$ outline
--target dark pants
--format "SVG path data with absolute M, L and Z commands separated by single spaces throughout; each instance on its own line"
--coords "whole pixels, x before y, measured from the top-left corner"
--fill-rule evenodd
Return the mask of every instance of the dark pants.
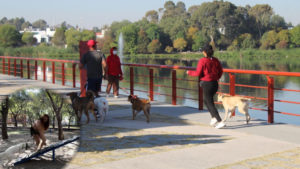
M 98 93 L 100 90 L 100 89 L 102 82 L 102 78 L 88 78 L 87 83 L 87 90 L 93 90 L 91 91 L 95 92 L 96 95 L 98 95 Z
M 216 93 L 218 89 L 218 82 L 216 81 L 209 81 L 211 82 L 205 81 L 201 81 L 201 86 L 203 89 L 204 98 L 204 102 L 212 117 L 212 118 L 216 118 L 218 122 L 221 122 L 222 120 L 214 103 L 214 98 L 213 98 Z
M 113 88 L 113 94 L 116 96 L 118 96 L 119 92 L 119 78 L 118 76 L 108 75 L 108 82 L 106 92 L 108 95 L 110 92 L 112 86 Z

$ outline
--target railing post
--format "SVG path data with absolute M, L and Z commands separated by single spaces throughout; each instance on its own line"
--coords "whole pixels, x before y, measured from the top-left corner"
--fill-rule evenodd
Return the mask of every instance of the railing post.
M 203 90 L 201 86 L 200 88 L 200 76 L 198 79 L 198 85 L 197 83 L 198 87 L 198 108 L 199 110 L 203 110 Z
M 23 60 L 21 58 L 20 63 L 20 77 L 23 78 Z
M 66 64 L 62 63 L 62 71 L 61 69 L 62 73 L 62 84 L 64 87 L 65 83 L 65 65 Z
M 14 76 L 16 76 L 17 70 L 16 58 L 15 60 L 14 58 Z
M 2 71 L 4 75 L 5 73 L 5 58 L 2 58 L 3 66 L 2 67 Z
M 76 65 L 77 64 L 73 63 L 72 67 L 72 71 L 73 79 L 72 77 L 73 81 L 73 86 L 75 89 L 76 85 Z
M 30 60 L 28 58 L 27 63 L 27 78 L 30 79 Z
M 133 67 L 130 67 L 130 94 L 133 95 L 134 93 L 134 76 Z
M 10 75 L 10 58 L 8 58 L 8 75 Z
M 46 81 L 46 63 L 47 62 L 43 61 L 43 81 Z
M 235 74 L 231 73 L 229 73 L 229 76 L 230 80 L 229 78 L 230 83 L 229 94 L 232 96 L 236 95 L 235 94 Z M 235 116 L 235 111 L 233 111 L 232 114 L 232 116 Z
M 176 70 L 172 70 L 172 104 L 175 105 L 176 105 L 176 101 L 177 99 L 176 96 L 177 98 L 176 87 Z
M 38 72 L 37 59 L 35 62 L 35 80 L 38 80 Z
M 268 84 L 268 123 L 274 123 L 274 78 L 272 77 L 267 76 Z
M 153 94 L 154 87 L 152 86 L 154 85 L 153 78 L 153 69 L 149 69 L 149 96 L 151 101 L 155 100 L 154 99 Z
M 52 62 L 52 83 L 55 84 L 55 62 Z

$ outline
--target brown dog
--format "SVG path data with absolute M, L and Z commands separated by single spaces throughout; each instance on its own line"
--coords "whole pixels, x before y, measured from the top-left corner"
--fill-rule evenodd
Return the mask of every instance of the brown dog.
M 42 149 L 43 146 L 46 145 L 46 141 L 45 132 L 49 127 L 49 116 L 46 114 L 44 115 L 34 122 L 30 129 L 31 137 L 32 135 L 36 143 L 37 148 L 35 149 Z M 41 146 L 40 143 L 41 139 L 42 141 Z
M 133 117 L 132 119 L 134 120 L 137 114 L 138 113 L 143 110 L 144 113 L 147 119 L 148 124 L 150 121 L 150 107 L 151 109 L 150 98 L 149 100 L 143 99 L 141 99 L 134 95 L 129 95 L 128 97 L 128 101 L 132 103 L 132 109 Z
M 87 118 L 87 120 L 86 124 L 88 124 L 90 119 L 89 116 L 89 110 L 92 111 L 97 123 L 97 118 L 96 114 L 94 110 L 95 109 L 94 98 L 94 93 L 91 91 L 87 91 L 86 93 L 86 97 L 79 97 L 77 93 L 75 92 L 68 93 L 67 95 L 71 97 L 70 98 L 72 102 L 72 106 L 74 110 L 76 115 L 77 115 L 78 121 L 80 122 L 82 114 L 82 112 L 83 110 Z

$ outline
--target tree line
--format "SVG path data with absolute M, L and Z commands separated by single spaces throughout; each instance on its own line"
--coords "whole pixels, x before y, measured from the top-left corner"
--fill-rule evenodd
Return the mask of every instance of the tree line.
M 180 1 L 175 4 L 173 1 L 166 1 L 163 7 L 156 10 L 147 11 L 139 21 L 131 22 L 127 20 L 117 21 L 103 27 L 106 32 L 103 39 L 98 39 L 100 48 L 105 53 L 109 53 L 109 49 L 113 46 L 117 46 L 120 33 L 122 32 L 125 41 L 124 52 L 128 54 L 170 53 L 186 51 L 198 51 L 204 44 L 209 43 L 216 49 L 221 50 L 267 49 L 277 49 L 294 48 L 300 46 L 300 25 L 293 27 L 292 23 L 287 23 L 282 16 L 275 14 L 271 6 L 267 4 L 258 4 L 254 6 L 237 6 L 230 2 L 225 2 L 222 0 L 216 0 L 212 2 L 205 2 L 199 5 L 190 6 L 187 10 L 184 3 Z M 48 25 L 45 20 L 41 20 L 31 23 L 21 18 L 10 19 L 4 18 L 0 20 L 0 47 L 21 46 L 32 46 L 35 42 L 32 34 L 27 32 L 21 35 L 18 31 L 29 26 L 41 29 Z M 64 22 L 56 27 L 56 31 L 52 41 L 52 45 L 60 47 L 67 46 L 74 51 L 78 51 L 78 44 L 80 40 L 86 40 L 95 38 L 95 31 L 101 30 L 96 27 L 91 30 L 80 30 Z
M 180 1 L 175 4 L 172 0 L 165 2 L 164 7 L 157 10 L 151 10 L 147 12 L 143 18 L 136 22 L 131 22 L 127 20 L 113 23 L 107 27 L 108 32 L 100 44 L 105 52 L 112 46 L 116 46 L 120 34 L 122 31 L 125 41 L 125 53 L 135 54 L 138 53 L 168 53 L 186 51 L 198 51 L 200 47 L 209 42 L 214 47 L 220 50 L 236 50 L 253 48 L 268 49 L 277 49 L 299 47 L 300 43 L 300 25 L 293 28 L 291 23 L 287 23 L 280 15 L 275 14 L 271 6 L 267 4 L 259 4 L 252 7 L 248 5 L 244 7 L 235 5 L 230 2 L 216 1 L 211 2 L 207 2 L 197 5 L 192 6 L 187 9 L 184 3 Z
M 12 47 L 31 46 L 36 45 L 36 40 L 33 33 L 26 31 L 21 34 L 20 31 L 30 28 L 35 29 L 44 30 L 49 27 L 49 26 L 45 20 L 40 19 L 32 23 L 31 23 L 23 18 L 18 18 L 8 19 L 5 17 L 0 20 L 0 47 L 5 47 L 3 48 Z M 87 40 L 95 38 L 95 31 L 98 31 L 99 29 L 95 27 L 93 30 L 80 30 L 77 26 L 75 27 L 64 22 L 59 25 L 54 26 L 55 28 L 55 32 L 54 36 L 51 41 L 53 46 L 62 47 L 66 45 L 71 49 L 78 52 L 78 45 L 80 40 Z M 40 46 L 47 46 L 47 44 L 41 42 Z

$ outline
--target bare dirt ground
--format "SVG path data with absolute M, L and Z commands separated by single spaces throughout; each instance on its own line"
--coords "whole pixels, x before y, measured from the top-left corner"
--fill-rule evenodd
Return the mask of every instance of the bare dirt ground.
M 36 147 L 31 136 L 30 137 L 30 132 L 29 128 L 9 128 L 8 131 L 9 139 L 4 141 L 0 135 L 0 153 L 5 151 L 8 148 L 17 144 L 25 142 L 29 143 L 30 147 L 29 149 L 19 153 L 15 153 L 15 159 L 9 161 L 6 159 L 0 162 L 0 167 L 5 168 L 28 169 L 47 169 L 49 168 L 54 169 L 58 169 L 62 168 L 70 161 L 77 151 L 79 146 L 79 140 L 73 142 L 66 145 L 55 150 L 55 161 L 52 161 L 52 152 L 45 153 L 45 154 L 38 158 L 35 158 L 30 161 L 16 166 L 11 165 L 19 158 L 26 157 L 37 151 L 35 149 Z M 50 129 L 46 132 L 47 146 L 59 142 L 57 130 Z M 72 138 L 75 136 L 79 136 L 80 132 L 79 130 L 64 130 L 64 138 L 67 139 Z M 2 165 L 5 164 L 5 166 Z

